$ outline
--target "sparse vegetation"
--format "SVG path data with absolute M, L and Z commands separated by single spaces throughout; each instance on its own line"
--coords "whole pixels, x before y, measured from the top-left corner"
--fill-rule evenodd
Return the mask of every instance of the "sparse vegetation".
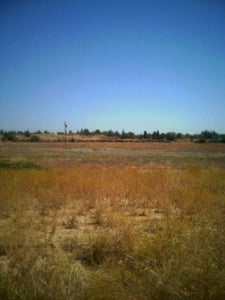
M 16 160 L 12 161 L 8 160 L 0 160 L 0 168 L 9 169 L 26 169 L 41 168 L 37 164 L 29 161 L 21 160 Z
M 40 142 L 40 137 L 37 135 L 31 135 L 30 140 L 32 142 Z
M 134 300 L 163 299 L 213 299 L 217 300 L 225 298 L 225 171 L 222 162 L 220 166 L 208 165 L 202 160 L 197 164 L 188 163 L 168 166 L 165 162 L 169 159 L 167 153 L 162 164 L 147 165 L 142 162 L 137 165 L 117 162 L 96 164 L 83 162 L 70 168 L 60 165 L 48 168 L 36 168 L 40 159 L 39 155 L 33 156 L 34 162 L 16 160 L 11 151 L 7 160 L 1 159 L 0 167 L 0 299 L 21 300 L 80 299 L 85 300 L 130 299 Z M 39 147 L 40 143 L 34 144 L 29 143 L 30 147 Z M 68 158 L 68 149 L 65 149 L 65 162 Z M 94 152 L 102 153 L 97 147 Z M 206 146 L 193 144 L 194 147 Z M 55 155 L 50 158 L 58 160 Z M 89 148 L 84 148 L 87 153 Z
M 3 132 L 3 133 L 2 141 L 15 141 L 17 140 L 16 133 L 17 132 L 11 131 L 7 132 Z

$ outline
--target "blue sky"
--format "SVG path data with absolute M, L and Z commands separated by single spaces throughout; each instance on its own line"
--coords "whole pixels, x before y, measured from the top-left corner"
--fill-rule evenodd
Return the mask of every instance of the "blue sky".
M 63 0 L 0 0 L 0 129 L 9 130 L 35 130 L 63 131 L 64 121 L 68 121 L 68 130 L 76 131 L 81 128 L 126 131 L 141 132 L 159 130 L 163 132 L 171 131 L 196 133 L 206 129 L 225 133 L 225 0 L 128 0 Z

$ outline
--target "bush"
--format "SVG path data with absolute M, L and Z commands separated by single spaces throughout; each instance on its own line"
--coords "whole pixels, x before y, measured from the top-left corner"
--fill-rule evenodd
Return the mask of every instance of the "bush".
M 174 132 L 168 132 L 166 135 L 166 140 L 169 141 L 176 141 L 176 133 Z
M 30 141 L 33 142 L 39 142 L 40 141 L 40 137 L 36 135 L 32 135 L 30 138 Z
M 195 142 L 198 143 L 206 143 L 206 139 L 204 138 L 200 138 Z
M 8 132 L 5 132 L 3 135 L 2 141 L 16 141 L 17 140 L 16 133 L 12 131 Z

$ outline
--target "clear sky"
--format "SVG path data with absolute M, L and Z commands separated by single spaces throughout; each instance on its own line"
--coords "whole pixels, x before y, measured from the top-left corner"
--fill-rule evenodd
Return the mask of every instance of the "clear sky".
M 131 131 L 138 133 L 157 130 L 164 132 L 170 131 L 196 133 L 206 129 L 224 133 L 225 129 L 225 0 L 72 0 L 0 0 L 0 130 L 35 130 L 63 131 L 64 121 L 68 121 L 68 130 L 75 131 L 82 128 L 106 130 Z

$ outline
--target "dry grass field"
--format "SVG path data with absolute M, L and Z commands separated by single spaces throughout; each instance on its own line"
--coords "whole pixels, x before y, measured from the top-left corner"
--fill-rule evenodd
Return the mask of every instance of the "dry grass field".
M 178 299 L 215 300 L 225 299 L 225 145 L 218 144 L 170 143 L 102 143 L 98 142 L 78 143 L 0 143 L 0 299 L 17 300 L 78 300 L 119 300 Z

